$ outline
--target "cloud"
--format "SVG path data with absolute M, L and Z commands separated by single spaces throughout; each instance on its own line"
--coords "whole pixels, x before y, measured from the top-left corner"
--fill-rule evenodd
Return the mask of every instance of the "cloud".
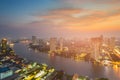
M 120 2 L 120 0 L 91 0 L 94 2 L 104 4 L 119 4 Z
M 74 24 L 75 25 L 79 23 L 82 24 L 84 21 L 86 24 L 86 20 L 90 20 L 91 19 L 92 22 L 94 20 L 90 18 L 95 18 L 98 20 L 97 18 L 102 16 L 106 14 L 105 13 L 101 11 L 94 11 L 83 9 L 56 9 L 58 10 L 54 10 L 50 11 L 47 15 L 41 15 L 43 16 L 39 15 L 41 16 L 37 15 L 36 17 L 39 17 L 41 19 L 42 18 L 43 19 L 42 23 L 43 25 L 45 21 L 46 24 L 52 24 L 50 23 L 55 24 L 53 23 L 60 25 L 62 25 L 62 26 L 65 25 L 73 25 Z M 63 25 L 62 24 L 63 22 Z
M 120 10 L 119 9 L 108 11 L 95 10 L 79 9 L 78 8 L 72 9 L 74 8 L 70 9 L 69 8 L 64 9 L 60 8 L 62 9 L 57 9 L 49 11 L 47 14 L 43 15 L 37 15 L 33 16 L 43 20 L 39 21 L 35 21 L 28 24 L 31 26 L 36 26 L 43 27 L 43 26 L 47 28 L 48 27 L 52 29 L 52 28 L 57 30 L 61 30 L 65 29 L 63 30 L 78 31 L 83 31 L 81 32 L 88 31 L 105 31 L 120 30 L 119 25 L 120 27 L 120 20 L 119 22 L 120 16 L 119 18 L 120 14 Z
M 68 4 L 80 4 L 85 3 L 93 0 L 59 0 L 63 3 Z
M 54 24 L 56 24 L 64 22 L 67 20 L 73 19 L 72 14 L 75 14 L 83 12 L 83 10 L 81 9 L 55 9 L 51 11 L 49 11 L 47 15 L 36 15 L 34 16 L 40 19 L 42 19 L 42 21 L 38 21 L 40 22 L 36 21 L 31 23 L 37 23 L 35 22 L 39 23 L 44 24 L 44 23 L 49 24 L 53 23 L 52 24 L 56 23 Z
M 106 4 L 119 4 L 120 2 L 120 0 L 59 0 L 63 3 L 70 4 L 77 4 L 90 3 L 90 2 L 93 3 Z

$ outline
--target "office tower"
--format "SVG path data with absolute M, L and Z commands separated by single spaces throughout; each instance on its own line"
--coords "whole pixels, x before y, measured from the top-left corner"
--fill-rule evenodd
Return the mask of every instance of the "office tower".
M 50 51 L 56 51 L 57 43 L 57 38 L 50 38 Z
M 1 40 L 0 47 L 0 54 L 14 54 L 14 52 L 12 48 L 12 46 L 11 48 L 9 43 L 8 45 L 8 42 L 6 38 L 4 38 Z
M 7 39 L 5 38 L 4 37 L 1 41 L 0 45 L 1 53 L 6 53 L 7 51 L 7 47 L 8 47 L 7 43 Z
M 63 38 L 61 37 L 59 43 L 61 52 L 63 49 Z
M 103 50 L 101 50 L 103 39 L 102 37 L 97 37 L 95 38 L 91 38 L 91 46 L 93 51 L 92 52 L 92 56 L 91 57 L 97 61 L 99 60 L 101 51 Z
M 35 45 L 37 44 L 37 37 L 36 36 L 32 36 L 32 44 Z
M 115 46 L 115 37 L 111 37 L 109 42 L 109 46 L 110 50 L 113 50 Z
M 114 37 L 110 37 L 112 38 L 105 38 L 105 39 L 104 43 L 108 46 L 110 50 L 113 50 L 115 46 L 116 42 L 115 43 L 116 38 Z

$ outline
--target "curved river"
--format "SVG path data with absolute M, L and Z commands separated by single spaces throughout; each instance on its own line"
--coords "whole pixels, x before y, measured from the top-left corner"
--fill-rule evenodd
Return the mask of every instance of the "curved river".
M 102 78 L 100 77 L 108 78 L 110 80 L 120 80 L 120 67 L 114 66 L 112 67 L 108 66 L 104 66 L 96 64 L 94 64 L 82 61 L 78 62 L 76 62 L 73 60 L 66 58 L 64 58 L 57 56 L 53 58 L 53 57 L 51 58 L 48 54 L 41 52 L 36 52 L 32 50 L 29 50 L 26 45 L 18 43 L 19 44 L 15 44 L 14 49 L 17 55 L 18 55 L 31 61 L 35 61 L 39 63 L 45 63 L 49 65 L 49 66 L 53 66 L 55 69 L 60 70 L 64 70 L 66 73 L 71 74 L 78 73 L 79 75 L 88 76 L 90 78 Z

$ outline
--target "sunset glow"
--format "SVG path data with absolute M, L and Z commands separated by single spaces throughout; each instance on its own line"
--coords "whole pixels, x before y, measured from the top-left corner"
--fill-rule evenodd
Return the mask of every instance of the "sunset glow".
M 6 1 L 1 0 L 1 6 L 0 4 L 1 9 L 0 18 L 1 16 L 0 25 L 1 27 L 4 26 L 11 29 L 16 30 L 18 31 L 20 36 L 22 36 L 23 35 L 20 30 L 26 31 L 27 28 L 27 30 L 26 34 L 29 36 L 30 33 L 31 35 L 31 29 L 32 31 L 33 36 L 34 34 L 44 36 L 44 35 L 49 37 L 50 36 L 58 36 L 54 34 L 64 34 L 68 33 L 68 35 L 70 35 L 69 33 L 74 34 L 74 35 L 79 33 L 83 34 L 84 33 L 88 33 L 95 34 L 99 32 L 99 34 L 103 34 L 106 33 L 110 35 L 115 35 L 117 36 L 120 31 L 120 1 L 118 0 L 94 0 L 34 0 L 36 1 L 32 0 L 31 1 L 30 3 L 28 0 L 21 0 L 17 2 L 15 0 L 11 0 L 10 4 L 9 1 L 10 0 L 4 0 Z M 10 30 L 10 34 L 14 34 L 16 32 L 11 32 Z M 13 4 L 13 2 L 16 2 L 16 4 Z M 1 30 L 3 29 L 5 28 L 1 28 Z

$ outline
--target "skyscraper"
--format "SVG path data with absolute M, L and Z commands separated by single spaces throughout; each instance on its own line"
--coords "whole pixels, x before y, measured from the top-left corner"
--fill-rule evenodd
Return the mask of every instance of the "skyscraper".
M 32 44 L 35 45 L 37 44 L 37 37 L 36 36 L 32 36 Z
M 91 38 L 91 41 L 92 53 L 91 57 L 97 61 L 99 60 L 101 51 L 103 50 L 101 50 L 103 39 L 103 37 L 98 37 L 94 38 Z
M 7 39 L 5 38 L 4 37 L 1 41 L 0 45 L 1 51 L 1 53 L 6 53 L 7 51 Z
M 50 38 L 50 51 L 56 51 L 57 43 L 57 38 Z
M 113 50 L 115 46 L 115 37 L 111 37 L 110 39 L 109 46 L 110 50 Z
M 61 52 L 63 49 L 63 38 L 61 37 L 59 43 Z
M 8 43 L 7 39 L 5 38 L 4 37 L 1 41 L 0 46 L 0 54 L 4 54 L 13 53 L 13 51 L 9 44 Z

